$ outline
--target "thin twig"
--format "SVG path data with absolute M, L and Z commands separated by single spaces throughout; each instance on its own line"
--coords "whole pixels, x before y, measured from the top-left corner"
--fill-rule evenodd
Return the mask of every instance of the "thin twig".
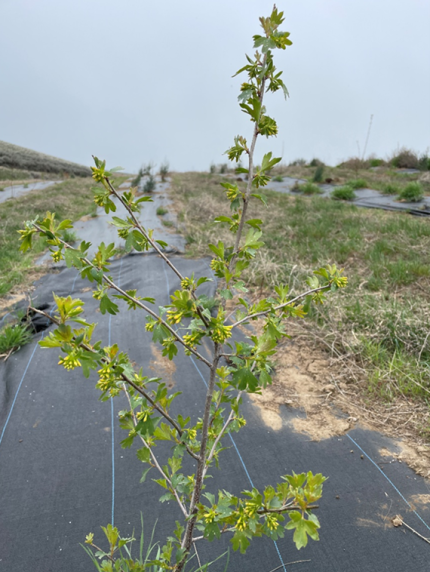
M 301 563 L 311 562 L 310 558 L 309 560 L 302 560 L 289 562 L 281 565 L 270 571 L 271 572 L 275 572 L 280 569 L 290 565 Z
M 144 445 L 149 451 L 154 465 L 166 480 L 170 487 L 186 519 L 189 515 L 169 477 L 168 477 L 159 464 L 157 459 L 151 447 L 150 448 L 143 436 L 139 432 L 138 435 Z M 123 389 L 126 394 L 129 404 L 131 413 L 135 427 L 136 427 L 138 423 L 132 406 L 130 397 L 124 383 L 123 385 Z
M 331 284 L 323 286 L 307 291 L 284 303 L 271 309 L 259 312 L 249 315 L 233 324 L 232 329 L 243 323 L 260 316 L 266 315 L 270 312 L 279 310 L 293 304 L 297 301 L 305 297 L 317 292 L 329 289 L 331 287 Z
M 397 527 L 403 525 L 419 537 L 429 544 L 430 544 L 430 540 L 419 533 L 406 523 L 401 516 L 402 515 L 396 515 L 392 520 L 394 526 Z
M 103 280 L 112 288 L 145 311 L 165 327 L 167 328 L 169 332 L 173 335 L 178 342 L 182 344 L 185 348 L 191 352 L 210 368 L 211 366 L 210 362 L 202 356 L 191 346 L 185 343 L 183 339 L 179 335 L 170 325 L 147 306 L 137 299 L 127 293 L 118 286 L 107 276 L 103 273 Z M 79 250 L 71 246 L 66 242 L 61 239 L 57 239 L 66 247 L 79 253 Z M 94 264 L 85 257 L 81 257 L 80 260 L 84 262 L 88 265 L 99 270 Z M 38 225 L 34 223 L 34 227 L 40 232 L 44 233 L 45 231 Z
M 152 239 L 142 226 L 132 210 L 123 200 L 121 196 L 112 185 L 108 177 L 104 177 L 111 191 L 118 199 L 128 211 L 135 224 L 136 227 L 159 255 L 173 271 L 181 281 L 185 278 L 170 260 L 163 252 L 161 248 L 157 245 L 156 241 Z M 199 316 L 207 328 L 209 323 L 203 314 L 203 310 L 197 302 L 196 309 Z M 194 292 L 191 293 L 196 303 L 197 299 Z

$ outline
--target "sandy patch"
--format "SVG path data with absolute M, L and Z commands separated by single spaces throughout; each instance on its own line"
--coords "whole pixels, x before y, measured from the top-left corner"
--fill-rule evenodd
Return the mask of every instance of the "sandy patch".
M 157 377 L 161 377 L 166 384 L 169 389 L 173 388 L 175 384 L 174 377 L 173 377 L 176 370 L 176 366 L 173 361 L 169 360 L 168 357 L 163 356 L 161 350 L 151 342 L 151 350 L 153 358 L 150 362 L 149 367 L 154 373 Z
M 280 347 L 276 357 L 276 371 L 273 384 L 262 391 L 262 395 L 251 395 L 253 402 L 259 406 L 263 421 L 274 429 L 279 430 L 282 425 L 280 413 L 280 406 L 284 405 L 298 409 L 305 413 L 305 417 L 297 417 L 292 420 L 291 424 L 295 431 L 306 434 L 313 440 L 320 440 L 343 434 L 352 428 L 357 420 L 350 417 L 343 417 L 335 412 L 330 397 L 336 390 L 335 382 L 344 383 L 342 374 L 333 380 L 331 384 L 326 384 L 335 372 L 325 354 L 318 350 L 309 348 L 308 344 L 290 342 Z M 269 417 L 267 410 L 271 413 Z
M 430 478 L 430 446 L 414 427 L 409 423 L 412 416 L 424 424 L 429 411 L 424 407 L 404 397 L 387 404 L 370 398 L 365 389 L 365 372 L 357 367 L 354 371 L 354 364 L 343 356 L 339 357 L 332 357 L 325 346 L 310 337 L 304 328 L 292 322 L 289 326 L 289 332 L 292 336 L 291 340 L 279 345 L 276 359 L 272 385 L 263 390 L 261 395 L 251 395 L 252 400 L 258 408 L 263 422 L 274 430 L 280 430 L 284 422 L 281 415 L 281 408 L 285 406 L 299 410 L 303 415 L 293 417 L 289 422 L 294 431 L 308 435 L 311 439 L 317 441 L 344 434 L 358 425 L 363 428 L 378 431 L 395 439 L 394 446 L 399 448 L 394 452 L 382 448 L 379 453 L 384 457 L 391 457 L 392 461 L 386 462 L 405 462 L 419 475 Z

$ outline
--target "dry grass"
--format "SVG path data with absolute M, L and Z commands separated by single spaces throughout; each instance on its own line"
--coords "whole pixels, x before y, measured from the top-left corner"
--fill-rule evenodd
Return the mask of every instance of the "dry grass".
M 92 173 L 89 168 L 61 159 L 54 157 L 15 145 L 6 142 L 0 141 L 0 166 L 11 169 L 17 169 L 27 171 L 34 171 L 54 173 L 66 173 L 77 176 L 88 176 Z
M 0 204 L 0 297 L 8 293 L 15 294 L 25 288 L 45 270 L 35 266 L 33 261 L 47 248 L 43 240 L 36 241 L 34 250 L 25 254 L 19 251 L 20 242 L 17 231 L 22 228 L 24 221 L 33 219 L 37 216 L 44 217 L 47 211 L 56 212 L 58 220 L 67 218 L 74 221 L 90 213 L 95 213 L 96 207 L 93 201 L 93 194 L 91 190 L 95 183 L 91 177 L 83 178 L 78 177 L 66 180 L 43 190 L 33 191 L 26 195 L 18 198 L 8 200 Z M 117 186 L 122 183 L 128 176 L 119 176 L 115 178 Z
M 294 197 L 268 191 L 269 209 L 255 201 L 250 208 L 249 217 L 263 219 L 265 248 L 261 250 L 252 267 L 247 271 L 246 278 L 251 287 L 263 290 L 280 282 L 288 283 L 292 292 L 302 290 L 305 278 L 317 267 L 331 262 L 344 268 L 349 280 L 349 288 L 329 297 L 326 304 L 311 311 L 311 329 L 337 356 L 345 356 L 366 372 L 366 386 L 368 393 L 383 403 L 394 403 L 396 399 L 415 399 L 425 407 L 430 393 L 430 221 L 405 214 L 363 209 L 318 197 Z M 223 240 L 231 244 L 231 236 L 226 225 L 211 222 L 215 215 L 229 215 L 229 207 L 219 182 L 226 179 L 213 175 L 189 173 L 174 176 L 172 193 L 187 240 L 190 255 L 208 255 L 207 243 Z M 427 422 L 423 422 L 422 432 L 430 431 Z M 346 169 L 344 176 L 349 177 L 351 173 Z

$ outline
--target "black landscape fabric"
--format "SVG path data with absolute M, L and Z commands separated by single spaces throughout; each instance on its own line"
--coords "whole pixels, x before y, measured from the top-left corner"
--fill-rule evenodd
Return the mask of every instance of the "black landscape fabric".
M 118 426 L 117 415 L 124 405 L 120 398 L 100 403 L 94 375 L 87 381 L 78 370 L 67 372 L 58 365 L 58 351 L 39 348 L 36 343 L 46 332 L 36 334 L 34 341 L 0 365 L 0 569 L 9 572 L 77 572 L 95 569 L 81 546 L 87 533 L 95 532 L 95 542 L 105 546 L 100 527 L 113 521 L 123 535 L 140 534 L 140 516 L 142 512 L 147 539 L 156 520 L 155 538 L 161 540 L 172 532 L 175 520 L 181 517 L 176 505 L 157 501 L 163 491 L 150 478 L 158 478 L 151 469 L 145 484 L 138 484 L 144 467 L 131 449 L 121 449 L 120 442 L 126 435 Z M 426 572 L 430 570 L 430 545 L 405 527 L 394 528 L 390 519 L 398 513 L 421 536 L 430 537 L 430 505 L 413 505 L 414 495 L 429 495 L 429 484 L 404 464 L 380 456 L 380 449 L 396 450 L 395 443 L 375 432 L 356 429 L 345 435 L 317 442 L 294 431 L 289 423 L 293 417 L 304 413 L 283 408 L 283 426 L 277 432 L 263 422 L 258 408 L 247 398 L 242 408 L 248 424 L 242 431 L 225 440 L 226 449 L 221 456 L 221 470 L 215 469 L 206 489 L 213 492 L 221 488 L 237 493 L 244 489 L 276 484 L 282 474 L 311 470 L 328 476 L 318 514 L 322 525 L 319 542 L 312 541 L 299 552 L 295 549 L 290 531 L 276 543 L 266 538 L 254 540 L 245 556 L 230 551 L 229 571 L 268 572 L 274 570 L 308 572 Z M 64 269 L 59 274 L 46 276 L 38 282 L 33 304 L 52 304 L 52 290 L 61 295 L 73 294 L 85 301 L 86 319 L 98 322 L 95 337 L 107 344 L 116 342 L 151 376 L 155 376 L 158 352 L 145 328 L 144 314 L 139 311 L 124 312 L 117 316 L 101 315 L 86 282 L 81 280 L 75 269 Z M 138 294 L 156 297 L 157 304 L 168 304 L 168 295 L 179 287 L 177 278 L 156 255 L 135 256 L 113 261 L 111 274 L 123 288 L 138 288 Z M 207 372 L 205 366 L 179 351 L 169 383 L 183 393 L 176 401 L 176 411 L 187 409 L 194 418 L 202 414 Z M 211 275 L 207 260 L 192 261 L 175 255 L 174 260 L 184 275 Z M 201 561 L 214 558 L 230 547 L 226 534 L 221 541 L 198 543 Z M 224 570 L 225 559 L 221 559 L 211 569 Z

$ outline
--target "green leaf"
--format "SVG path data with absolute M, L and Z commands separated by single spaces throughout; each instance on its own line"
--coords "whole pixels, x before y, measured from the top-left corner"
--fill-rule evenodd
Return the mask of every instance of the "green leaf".
M 169 426 L 165 423 L 161 423 L 155 430 L 154 435 L 157 439 L 170 441 L 171 439 L 171 434 Z
M 306 520 L 302 513 L 295 511 L 289 513 L 291 520 L 285 528 L 290 530 L 294 530 L 293 540 L 296 544 L 296 548 L 299 550 L 307 545 L 309 535 L 314 540 L 319 541 L 318 526 L 313 519 Z
M 151 457 L 150 452 L 151 451 L 147 448 L 145 447 L 140 449 L 136 452 L 137 456 L 142 462 L 148 463 Z
M 238 551 L 236 550 L 240 549 L 241 554 L 245 554 L 247 549 L 250 544 L 250 543 L 245 533 L 241 531 L 236 530 L 235 534 L 231 540 L 233 548 L 233 550 Z
M 175 497 L 172 493 L 168 492 L 161 496 L 159 499 L 160 502 L 163 503 L 167 501 L 174 500 L 175 498 Z
M 146 477 L 148 473 L 151 469 L 152 467 L 150 466 L 143 471 L 142 476 L 140 480 L 140 483 L 144 483 L 146 479 Z
M 251 219 L 245 222 L 252 227 L 258 229 L 256 230 L 260 230 L 260 225 L 263 224 L 263 221 L 259 219 Z
M 215 539 L 219 539 L 221 535 L 220 528 L 219 530 L 219 525 L 215 522 L 211 522 L 206 525 L 204 529 L 204 537 L 211 542 Z
M 103 315 L 107 312 L 115 316 L 118 312 L 118 306 L 111 300 L 110 299 L 107 294 L 105 294 L 101 297 L 100 302 L 100 310 Z
M 232 378 L 234 385 L 238 387 L 239 390 L 246 391 L 250 393 L 255 393 L 258 388 L 259 384 L 258 380 L 249 368 L 244 368 L 236 370 L 232 373 Z

